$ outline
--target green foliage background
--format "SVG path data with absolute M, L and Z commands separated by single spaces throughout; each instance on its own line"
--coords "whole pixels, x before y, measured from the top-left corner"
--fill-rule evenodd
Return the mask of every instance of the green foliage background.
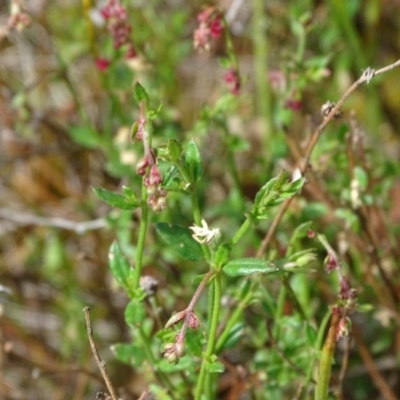
M 132 340 L 132 329 L 125 321 L 136 321 L 128 297 L 114 279 L 109 262 L 107 253 L 115 239 L 130 264 L 135 259 L 140 213 L 128 209 L 140 195 L 141 178 L 136 174 L 136 164 L 142 155 L 140 147 L 129 139 L 131 127 L 139 115 L 133 92 L 137 80 L 147 89 L 154 110 L 163 104 L 153 124 L 153 147 L 158 147 L 173 138 L 186 150 L 193 139 L 200 150 L 204 171 L 197 190 L 202 216 L 228 240 L 239 229 L 259 189 L 282 170 L 292 170 L 308 139 L 321 120 L 320 107 L 328 100 L 336 102 L 367 66 L 377 68 L 396 62 L 400 53 L 400 5 L 394 1 L 243 1 L 230 26 L 243 83 L 239 97 L 231 95 L 223 80 L 226 49 L 221 39 L 209 54 L 196 54 L 191 43 L 197 15 L 203 4 L 198 1 L 125 1 L 138 57 L 128 62 L 112 50 L 112 42 L 104 27 L 93 25 L 84 14 L 85 1 L 26 1 L 32 24 L 23 31 L 0 37 L 0 195 L 0 391 L 5 399 L 93 399 L 97 391 L 106 391 L 88 344 L 82 309 L 89 304 L 96 342 L 122 399 L 136 398 L 149 387 L 158 399 L 169 398 L 164 385 L 154 377 L 144 348 Z M 306 378 L 320 327 L 338 292 L 337 277 L 323 272 L 324 249 L 305 234 L 290 242 L 297 227 L 311 220 L 313 230 L 324 234 L 342 258 L 345 272 L 358 292 L 358 309 L 353 315 L 352 345 L 338 344 L 331 387 L 343 389 L 331 398 L 375 399 L 386 392 L 370 369 L 372 364 L 394 393 L 399 393 L 399 308 L 400 188 L 400 87 L 399 70 L 394 69 L 358 89 L 345 104 L 342 117 L 330 123 L 313 152 L 306 184 L 283 218 L 266 252 L 267 260 L 283 259 L 290 244 L 298 251 L 315 247 L 318 257 L 312 272 L 290 276 L 290 284 L 309 320 L 306 325 L 289 300 L 279 304 L 280 278 L 263 279 L 253 294 L 248 295 L 247 280 L 223 276 L 222 327 L 236 307 L 242 312 L 225 343 L 216 341 L 226 371 L 212 382 L 220 399 L 236 399 L 235 392 L 256 399 L 293 399 Z M 151 214 L 144 256 L 144 274 L 156 278 L 159 286 L 155 299 L 146 303 L 148 318 L 143 325 L 144 334 L 153 337 L 149 350 L 159 357 L 161 342 L 174 339 L 175 334 L 161 330 L 172 314 L 186 308 L 198 284 L 196 276 L 207 272 L 204 264 L 183 260 L 157 236 L 156 223 L 172 223 L 187 227 L 193 224 L 189 198 L 176 191 L 167 195 L 167 209 L 160 214 Z M 176 367 L 160 360 L 159 370 L 171 375 L 182 398 L 189 398 L 196 380 L 207 323 L 207 301 L 204 295 L 195 310 L 205 326 L 188 334 L 188 353 Z M 232 258 L 254 257 L 279 208 L 275 208 L 232 249 Z M 92 188 L 101 188 L 120 193 L 126 209 L 112 208 L 95 196 Z M 357 180 L 364 208 L 359 212 L 352 208 L 351 180 Z M 115 57 L 111 66 L 103 73 L 96 68 L 96 57 Z M 10 9 L 0 4 L 0 26 L 5 26 Z M 57 225 L 57 218 L 75 222 L 65 230 Z M 349 355 L 346 375 L 340 378 L 344 354 Z M 288 107 L 288 100 L 302 101 L 299 111 Z M 95 221 L 95 230 L 77 222 Z M 232 3 L 217 5 L 231 11 Z M 354 146 L 348 137 L 361 138 Z M 164 173 L 168 165 L 159 163 Z

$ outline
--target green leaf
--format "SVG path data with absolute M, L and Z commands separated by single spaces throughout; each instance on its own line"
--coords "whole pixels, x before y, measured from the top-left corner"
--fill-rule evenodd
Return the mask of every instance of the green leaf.
M 191 140 L 188 145 L 186 152 L 185 160 L 185 164 L 189 172 L 192 182 L 197 183 L 201 179 L 203 172 L 203 168 L 202 164 L 201 155 L 198 147 L 195 142 Z
M 275 178 L 273 178 L 262 186 L 260 190 L 257 193 L 255 197 L 255 206 L 258 206 L 261 202 L 263 198 L 269 194 L 271 190 L 274 186 L 277 180 L 276 176 Z
M 157 362 L 157 369 L 163 372 L 167 373 L 171 373 L 179 371 L 188 371 L 193 364 L 193 357 L 186 355 L 179 359 L 179 362 L 176 364 L 170 363 L 164 358 Z
M 226 264 L 228 262 L 231 252 L 231 244 L 229 243 L 225 243 L 221 245 L 220 245 L 216 251 L 215 253 L 214 262 L 217 268 L 219 268 Z
M 142 101 L 145 101 L 146 104 L 149 104 L 149 97 L 146 91 L 143 86 L 141 86 L 139 82 L 137 82 L 134 87 L 134 98 L 139 106 Z
M 289 256 L 294 252 L 296 243 L 301 239 L 307 236 L 307 235 L 311 228 L 311 226 L 313 222 L 311 221 L 307 221 L 298 226 L 295 230 L 290 240 L 290 242 L 288 248 L 286 252 L 286 256 Z
M 260 273 L 264 275 L 277 274 L 281 274 L 287 271 L 294 272 L 307 272 L 309 264 L 315 260 L 316 256 L 314 249 L 306 249 L 293 254 L 289 257 L 272 261 L 267 261 L 255 258 L 247 258 L 231 260 L 221 269 L 229 276 L 235 277 L 240 276 L 245 276 L 254 273 Z
M 213 361 L 215 362 L 207 362 L 205 366 L 206 370 L 211 373 L 220 373 L 224 372 L 225 368 L 223 364 L 217 361 Z
M 131 188 L 126 186 L 122 186 L 122 190 L 124 194 L 126 200 L 132 203 L 133 204 L 139 204 L 139 202 L 136 196 L 136 195 Z
M 199 261 L 204 258 L 202 250 L 200 244 L 193 239 L 192 234 L 190 230 L 181 226 L 164 223 L 157 223 L 155 226 L 157 232 L 167 244 L 173 248 L 177 253 L 185 259 L 192 261 Z
M 291 242 L 306 237 L 311 228 L 313 221 L 307 221 L 298 226 L 295 230 L 292 236 L 291 241 Z
M 146 357 L 144 350 L 139 347 L 129 344 L 125 344 L 119 343 L 111 346 L 111 350 L 114 354 L 117 359 L 122 362 L 129 365 L 138 367 L 142 364 Z
M 132 299 L 128 304 L 125 310 L 125 320 L 128 325 L 135 328 L 143 322 L 146 316 L 146 311 L 143 302 L 135 299 Z
M 354 173 L 355 177 L 358 182 L 360 186 L 361 191 L 365 191 L 367 189 L 368 185 L 368 175 L 364 169 L 358 166 L 357 165 L 354 169 Z
M 267 217 L 268 209 L 272 207 L 280 204 L 285 200 L 292 197 L 294 195 L 301 189 L 305 182 L 305 178 L 301 178 L 293 182 L 287 182 L 288 177 L 286 173 L 282 173 L 277 177 L 272 179 L 265 184 L 259 191 L 256 196 L 253 208 L 253 212 L 259 220 Z
M 108 190 L 101 188 L 92 188 L 95 193 L 100 199 L 104 201 L 111 206 L 119 208 L 123 210 L 133 210 L 139 206 L 139 204 L 136 199 L 132 196 L 133 192 L 128 197 Z
M 241 276 L 245 276 L 254 273 L 258 273 L 267 274 L 279 272 L 279 269 L 275 263 L 255 258 L 244 258 L 242 259 L 236 259 L 230 261 L 222 268 L 226 275 L 234 277 Z
M 183 150 L 181 144 L 177 141 L 173 139 L 169 139 L 168 142 L 167 148 L 171 162 L 176 164 L 177 163 L 179 162 L 182 151 Z
M 284 194 L 290 197 L 294 195 L 301 190 L 301 189 L 304 185 L 305 181 L 305 177 L 298 179 L 293 182 L 289 182 L 284 184 L 281 188 L 281 194 Z
M 315 345 L 317 338 L 317 333 L 315 329 L 310 325 L 307 324 L 306 327 L 306 337 L 308 342 L 310 346 L 315 346 Z
M 111 246 L 108 254 L 110 269 L 114 277 L 121 286 L 125 288 L 129 288 L 129 276 L 131 269 L 130 265 L 126 258 L 123 255 L 119 246 L 118 242 L 114 241 Z
M 185 342 L 186 346 L 187 354 L 196 355 L 194 356 L 200 357 L 202 356 L 203 348 L 204 343 L 205 345 L 205 339 L 203 330 L 204 328 L 203 327 L 195 330 L 188 330 L 186 334 Z
M 236 323 L 231 329 L 224 343 L 220 344 L 222 345 L 218 347 L 218 350 L 223 350 L 236 347 L 238 343 L 243 336 L 245 331 L 246 326 L 244 323 L 240 322 L 241 323 Z
M 87 126 L 73 126 L 69 128 L 68 132 L 73 140 L 78 144 L 85 147 L 90 148 L 96 148 L 101 146 L 103 141 L 102 137 L 101 137 L 97 131 L 91 127 Z
M 135 121 L 132 125 L 130 133 L 130 139 L 133 141 L 135 138 L 137 134 L 138 130 L 138 126 L 139 126 L 137 121 Z

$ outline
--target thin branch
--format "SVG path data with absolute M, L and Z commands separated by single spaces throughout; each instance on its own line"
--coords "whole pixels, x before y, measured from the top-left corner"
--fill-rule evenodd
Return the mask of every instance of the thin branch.
M 344 355 L 343 353 L 342 363 L 340 371 L 338 378 L 337 388 L 336 388 L 335 392 L 337 399 L 344 399 L 343 394 L 343 382 L 347 372 L 349 361 L 349 357 L 351 348 L 352 338 L 350 335 L 346 340 L 345 344 Z
M 362 84 L 365 82 L 369 83 L 371 79 L 375 76 L 382 74 L 400 66 L 400 59 L 394 63 L 380 69 L 374 70 L 368 67 L 362 74 L 360 78 L 351 85 L 313 133 L 306 149 L 304 159 L 300 166 L 301 173 L 304 174 L 307 170 L 312 152 L 316 145 L 322 133 L 331 120 L 338 114 L 340 109 L 349 96 Z M 283 203 L 280 210 L 273 221 L 257 253 L 257 257 L 261 257 L 264 253 L 270 242 L 283 216 L 291 202 L 292 198 L 290 198 Z
M 389 384 L 381 374 L 367 345 L 366 345 L 362 336 L 360 328 L 355 324 L 353 324 L 352 329 L 352 334 L 359 351 L 360 355 L 363 360 L 365 366 L 374 384 L 380 391 L 382 395 L 385 400 L 398 400 L 398 398 L 395 394 L 391 388 Z
M 101 359 L 96 347 L 93 337 L 90 319 L 90 308 L 86 306 L 83 310 L 85 317 L 88 338 L 89 340 L 93 355 L 99 368 L 108 390 L 111 396 L 112 400 L 118 400 L 118 397 L 112 384 L 109 376 L 105 366 L 105 362 Z
M 100 229 L 106 227 L 106 219 L 102 218 L 84 222 L 77 222 L 57 217 L 42 217 L 30 214 L 23 213 L 5 208 L 0 208 L 0 218 L 22 225 L 31 225 L 52 227 L 74 231 L 81 234 L 89 230 Z

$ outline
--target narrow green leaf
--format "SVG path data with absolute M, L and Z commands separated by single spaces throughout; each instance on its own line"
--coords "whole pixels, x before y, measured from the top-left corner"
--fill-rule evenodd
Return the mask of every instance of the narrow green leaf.
M 289 182 L 284 184 L 281 188 L 281 192 L 287 194 L 288 196 L 292 196 L 302 189 L 301 188 L 304 186 L 305 180 L 305 178 L 303 177 L 299 179 L 298 179 L 293 182 Z
M 191 176 L 192 182 L 197 183 L 201 178 L 203 173 L 203 169 L 200 151 L 196 143 L 192 139 L 188 145 L 186 152 L 185 160 L 185 164 Z
M 307 236 L 307 235 L 311 228 L 311 226 L 313 222 L 311 221 L 307 221 L 298 226 L 295 230 L 290 240 L 290 242 L 288 248 L 286 252 L 286 256 L 290 256 L 294 252 L 295 248 L 296 245 L 299 240 Z
M 229 276 L 235 277 L 238 276 L 245 276 L 254 273 L 259 273 L 266 274 L 275 273 L 279 271 L 279 269 L 275 263 L 255 258 L 244 258 L 242 259 L 237 259 L 229 261 L 223 268 L 223 271 Z
M 261 201 L 262 200 L 264 196 L 268 195 L 275 184 L 277 180 L 276 176 L 275 178 L 273 178 L 262 186 L 255 196 L 255 200 L 254 205 L 256 206 L 260 205 Z
M 121 286 L 128 289 L 129 283 L 129 276 L 131 268 L 129 263 L 122 253 L 118 242 L 114 241 L 111 246 L 108 254 L 110 269 L 114 277 Z
M 135 139 L 138 129 L 138 123 L 139 122 L 135 121 L 132 126 L 131 129 L 130 135 L 130 139 L 133 141 Z
M 111 206 L 119 208 L 123 210 L 133 210 L 140 205 L 132 198 L 127 198 L 126 196 L 101 188 L 92 188 L 95 193 L 100 199 L 104 201 Z
M 132 327 L 136 327 L 141 324 L 144 320 L 146 316 L 146 311 L 144 306 L 144 302 L 133 299 L 128 304 L 125 310 L 125 320 L 128 325 Z
M 295 230 L 292 236 L 291 241 L 298 240 L 298 239 L 306 237 L 311 228 L 313 221 L 308 221 L 299 225 Z
M 149 97 L 146 91 L 142 85 L 141 86 L 139 82 L 137 82 L 134 87 L 134 97 L 138 105 L 143 101 L 145 101 L 146 104 L 149 104 Z
M 203 259 L 203 253 L 200 244 L 193 239 L 192 234 L 190 230 L 181 226 L 164 223 L 157 223 L 155 226 L 157 232 L 166 243 L 170 246 L 181 256 L 185 259 L 192 261 L 199 261 Z

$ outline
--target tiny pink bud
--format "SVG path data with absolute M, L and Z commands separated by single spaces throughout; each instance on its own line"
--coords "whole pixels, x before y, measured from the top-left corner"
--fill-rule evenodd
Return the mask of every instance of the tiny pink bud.
M 302 106 L 302 102 L 299 100 L 297 100 L 290 98 L 286 100 L 283 107 L 291 109 L 293 111 L 298 111 L 300 110 Z
M 230 90 L 232 94 L 237 95 L 239 94 L 241 84 L 240 81 L 239 76 L 237 72 L 234 68 L 231 67 L 227 72 L 224 77 L 224 81 L 230 86 Z
M 336 340 L 338 340 L 341 338 L 347 337 L 349 334 L 351 327 L 351 321 L 349 317 L 345 317 L 340 319 L 336 336 Z
M 196 330 L 200 326 L 200 322 L 197 316 L 192 312 L 189 317 L 188 321 L 188 325 L 191 329 Z
M 175 351 L 177 356 L 180 358 L 185 355 L 185 350 L 184 343 L 180 342 L 177 342 L 175 346 Z
M 329 253 L 325 261 L 325 269 L 327 273 L 329 273 L 333 270 L 337 268 L 339 265 L 337 258 L 333 255 L 334 254 Z
M 149 162 L 147 157 L 143 157 L 143 158 L 139 160 L 136 166 L 136 171 L 138 175 L 143 176 L 146 174 L 146 170 L 149 165 Z
M 99 71 L 104 72 L 110 66 L 111 62 L 110 60 L 103 58 L 98 58 L 96 61 L 96 65 Z
M 214 39 L 218 39 L 223 31 L 224 27 L 221 21 L 221 17 L 219 14 L 210 24 L 210 31 L 211 35 Z
M 310 229 L 309 229 L 307 233 L 308 238 L 314 238 L 315 236 L 315 231 L 314 231 Z
M 159 185 L 162 183 L 163 179 L 161 174 L 157 166 L 158 165 L 152 165 L 151 169 L 150 170 L 149 178 L 150 184 L 155 185 Z
M 173 315 L 168 321 L 165 326 L 165 329 L 167 329 L 173 325 L 177 323 L 185 318 L 187 313 L 187 310 L 183 310 Z
M 166 207 L 166 201 L 165 197 L 159 197 L 156 202 L 155 206 L 153 207 L 153 211 L 158 212 L 159 212 L 163 211 Z
M 340 280 L 340 289 L 339 298 L 344 300 L 347 299 L 351 299 L 355 298 L 357 294 L 356 290 L 352 288 L 349 282 L 346 278 L 342 277 Z
M 129 47 L 126 53 L 126 58 L 129 59 L 135 58 L 137 57 L 137 53 L 132 43 L 131 44 L 130 42 Z

